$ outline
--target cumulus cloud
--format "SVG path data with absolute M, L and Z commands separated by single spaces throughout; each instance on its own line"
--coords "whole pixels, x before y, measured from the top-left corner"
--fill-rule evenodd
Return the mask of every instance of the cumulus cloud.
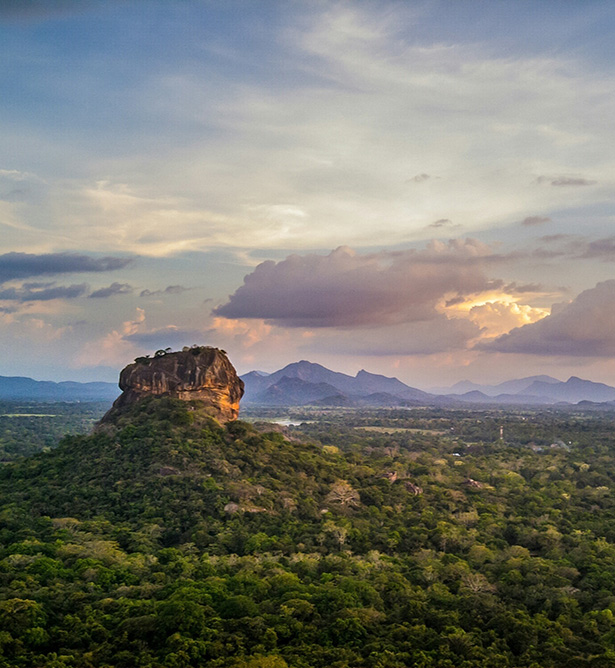
M 564 304 L 556 304 L 552 307 L 550 315 L 539 321 L 513 330 L 490 343 L 484 343 L 477 347 L 498 352 L 585 357 L 610 357 L 615 355 L 615 280 L 608 280 L 600 283 L 578 295 L 572 302 Z
M 68 253 L 31 254 L 27 253 L 10 252 L 0 255 L 0 283 L 9 280 L 39 276 L 72 273 L 103 272 L 112 271 L 126 267 L 132 260 L 131 258 L 111 257 L 94 258 L 90 256 Z
M 31 283 L 18 287 L 11 287 L 0 289 L 0 300 L 17 301 L 21 302 L 34 301 L 48 301 L 56 299 L 69 299 L 81 296 L 87 292 L 88 288 L 87 283 L 75 284 L 68 286 L 56 286 L 52 284 L 45 284 Z
M 551 218 L 544 216 L 538 216 L 529 216 L 524 219 L 521 224 L 525 226 L 532 226 L 541 225 L 546 223 L 551 222 Z
M 548 310 L 515 303 L 492 302 L 474 306 L 470 310 L 469 315 L 473 322 L 480 326 L 484 336 L 495 337 L 506 333 L 515 328 L 538 321 L 548 315 Z
M 361 255 L 346 247 L 341 247 L 326 255 L 291 255 L 281 262 L 265 261 L 244 278 L 244 284 L 231 295 L 228 302 L 214 309 L 214 315 L 230 318 L 257 318 L 291 327 L 364 327 L 433 320 L 439 316 L 437 306 L 442 299 L 475 294 L 502 286 L 502 282 L 488 279 L 483 270 L 481 260 L 489 254 L 489 248 L 477 241 L 469 240 L 433 241 L 424 250 L 390 251 Z

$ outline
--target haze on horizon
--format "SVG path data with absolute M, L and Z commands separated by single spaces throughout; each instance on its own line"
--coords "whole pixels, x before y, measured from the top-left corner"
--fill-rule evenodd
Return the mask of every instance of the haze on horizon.
M 6 1 L 0 5 L 0 132 L 0 316 L 1 374 L 54 380 L 116 380 L 118 370 L 139 354 L 196 343 L 224 348 L 239 371 L 274 370 L 303 358 L 354 375 L 361 367 L 421 387 L 450 384 L 465 378 L 484 383 L 543 373 L 563 379 L 575 375 L 615 385 L 615 125 L 615 58 L 612 52 L 615 6 L 607 0 L 578 3 L 552 0 L 455 3 L 443 1 L 296 2 L 112 0 Z

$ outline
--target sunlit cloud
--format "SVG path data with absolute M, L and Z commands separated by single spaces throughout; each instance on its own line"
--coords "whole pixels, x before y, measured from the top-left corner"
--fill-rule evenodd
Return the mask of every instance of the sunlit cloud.
M 615 280 L 608 280 L 598 284 L 593 288 L 584 291 L 569 303 L 561 303 L 553 305 L 550 315 L 534 323 L 517 328 L 489 343 L 484 345 L 487 350 L 510 353 L 519 353 L 537 355 L 583 357 L 612 357 L 615 353 Z

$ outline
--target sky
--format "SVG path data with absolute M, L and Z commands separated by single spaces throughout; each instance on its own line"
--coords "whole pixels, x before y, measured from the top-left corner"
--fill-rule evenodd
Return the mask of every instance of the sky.
M 361 369 L 393 376 L 422 389 L 465 380 L 490 383 L 542 373 L 564 380 L 573 375 L 615 385 L 615 59 L 612 48 L 615 6 L 610 0 L 367 0 L 363 2 L 243 0 L 2 0 L 0 12 L 0 375 L 52 380 L 116 380 L 119 370 L 139 355 L 195 344 L 222 347 L 241 374 L 254 369 L 271 371 L 303 358 L 353 375 Z

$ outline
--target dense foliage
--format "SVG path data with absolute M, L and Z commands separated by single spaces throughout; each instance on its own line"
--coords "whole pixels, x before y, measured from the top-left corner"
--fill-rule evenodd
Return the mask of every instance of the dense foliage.
M 93 402 L 81 403 L 0 401 L 0 463 L 11 461 L 23 456 L 28 456 L 56 446 L 65 434 L 87 433 L 109 408 L 109 402 Z
M 443 668 L 615 666 L 615 449 L 611 429 L 613 415 L 522 414 L 420 411 L 379 411 L 371 414 L 341 413 L 291 431 L 289 440 L 278 431 L 259 432 L 244 421 L 221 427 L 200 413 L 197 405 L 155 399 L 133 407 L 121 420 L 88 436 L 68 436 L 56 450 L 0 468 L 0 666 L 157 667 L 218 666 L 264 668 L 437 666 Z

